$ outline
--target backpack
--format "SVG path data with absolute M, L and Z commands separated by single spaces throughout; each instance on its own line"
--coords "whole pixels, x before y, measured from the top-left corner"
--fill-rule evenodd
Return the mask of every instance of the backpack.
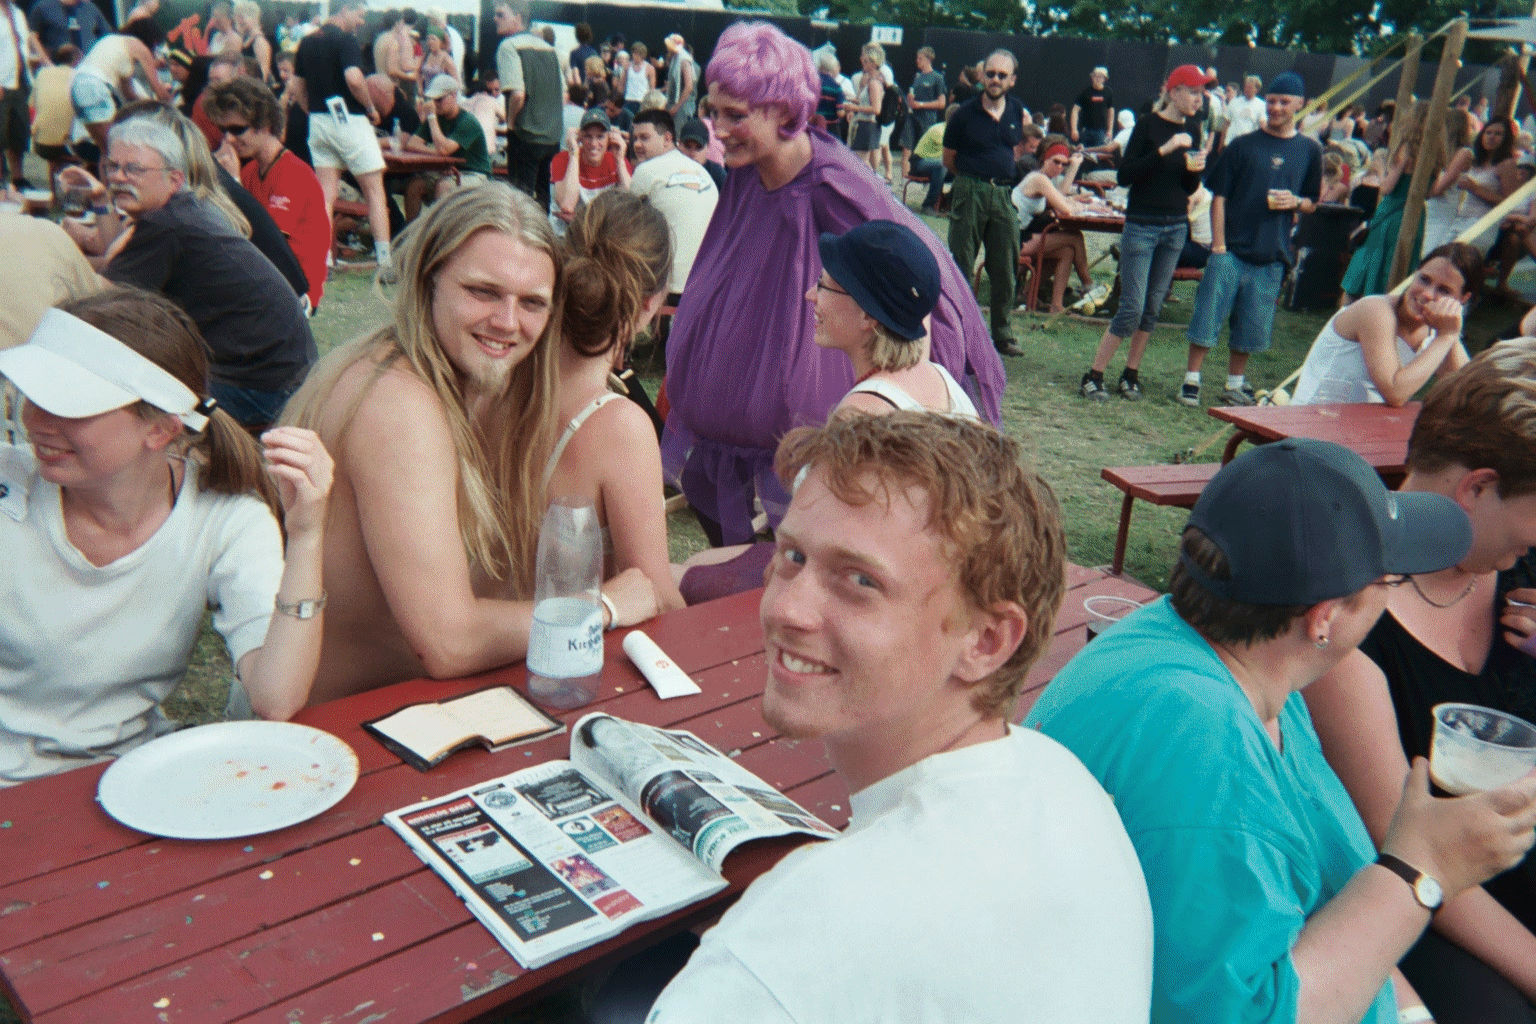
M 897 88 L 891 85 L 887 84 L 884 89 L 880 108 L 876 118 L 877 123 L 882 127 L 894 124 L 900 108 L 900 99 Z

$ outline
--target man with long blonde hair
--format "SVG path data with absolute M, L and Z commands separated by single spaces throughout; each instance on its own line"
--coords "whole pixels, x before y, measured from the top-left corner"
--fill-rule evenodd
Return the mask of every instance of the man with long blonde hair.
M 310 700 L 320 702 L 416 676 L 457 677 L 524 658 L 532 619 L 533 568 L 545 498 L 541 475 L 554 441 L 560 257 L 546 217 L 524 194 L 495 183 L 447 196 L 414 224 L 396 252 L 399 278 L 392 323 L 327 355 L 289 405 L 284 420 L 317 430 L 336 459 L 336 483 L 325 541 L 328 600 L 321 664 Z M 655 596 L 648 578 L 632 569 L 604 584 L 614 612 L 608 626 L 633 624 L 656 613 Z

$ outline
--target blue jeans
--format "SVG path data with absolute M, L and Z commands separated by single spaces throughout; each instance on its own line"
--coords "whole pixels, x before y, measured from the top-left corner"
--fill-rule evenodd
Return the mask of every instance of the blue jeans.
M 1104 145 L 1107 139 L 1107 131 L 1100 129 L 1081 129 L 1079 133 L 1079 144 L 1086 148 L 1096 147 Z
M 925 177 L 929 179 L 928 191 L 922 206 L 925 211 L 932 212 L 942 194 L 943 186 L 950 176 L 940 160 L 926 160 L 913 156 L 909 164 L 909 177 Z
M 1121 292 L 1119 305 L 1108 332 L 1119 339 L 1138 331 L 1149 332 L 1156 326 L 1162 303 L 1170 287 L 1188 231 L 1187 221 L 1181 219 L 1171 224 L 1151 224 L 1127 220 L 1122 231 L 1120 267 Z
M 1266 351 L 1270 345 L 1276 304 L 1286 267 L 1281 261 L 1260 265 L 1251 264 L 1227 252 L 1210 256 L 1196 294 L 1187 336 L 1191 345 L 1209 349 L 1216 344 L 1223 319 L 1230 322 L 1229 349 L 1236 352 L 1249 353 Z
M 210 384 L 210 394 L 222 409 L 247 429 L 266 428 L 278 419 L 288 399 L 297 388 L 275 392 L 236 387 L 222 382 L 215 381 Z

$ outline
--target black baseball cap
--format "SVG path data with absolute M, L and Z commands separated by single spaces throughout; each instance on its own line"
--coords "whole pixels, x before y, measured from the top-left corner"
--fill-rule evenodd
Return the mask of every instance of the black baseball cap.
M 934 309 L 940 296 L 941 280 L 937 261 L 924 241 L 907 226 L 888 220 L 870 220 L 841 235 L 822 233 L 818 242 L 823 267 L 833 280 L 852 296 L 861 309 L 899 337 L 908 340 L 920 340 L 925 334 L 923 319 Z
M 709 130 L 700 118 L 690 118 L 679 128 L 677 139 L 679 145 L 688 141 L 692 141 L 703 147 L 707 147 L 709 143 Z
M 1356 593 L 1385 575 L 1430 573 L 1458 564 L 1471 547 L 1472 529 L 1466 514 L 1452 500 L 1436 494 L 1389 491 L 1371 466 L 1352 450 L 1332 442 L 1295 438 L 1256 447 L 1223 467 L 1202 492 L 1188 521 L 1221 550 L 1231 571 L 1228 580 L 1213 579 L 1181 552 L 1180 564 L 1201 587 L 1219 598 L 1252 605 L 1307 605 Z

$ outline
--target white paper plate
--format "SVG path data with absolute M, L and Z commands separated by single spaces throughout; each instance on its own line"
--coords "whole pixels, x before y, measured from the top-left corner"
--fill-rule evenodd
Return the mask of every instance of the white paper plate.
M 124 825 L 147 833 L 172 838 L 197 839 L 236 838 L 268 832 L 302 822 L 337 804 L 351 789 L 359 775 L 356 754 L 347 744 L 326 732 L 294 723 L 243 721 L 206 725 L 169 734 L 131 751 L 113 763 L 99 780 L 97 799 L 106 812 Z

